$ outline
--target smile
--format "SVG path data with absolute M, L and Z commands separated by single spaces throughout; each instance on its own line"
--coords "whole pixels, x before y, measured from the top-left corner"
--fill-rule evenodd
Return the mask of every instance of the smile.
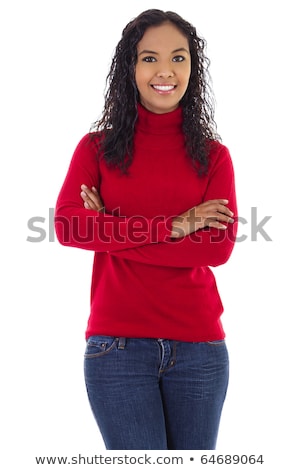
M 163 93 L 168 93 L 174 91 L 176 87 L 176 85 L 151 85 L 152 88 L 158 92 Z

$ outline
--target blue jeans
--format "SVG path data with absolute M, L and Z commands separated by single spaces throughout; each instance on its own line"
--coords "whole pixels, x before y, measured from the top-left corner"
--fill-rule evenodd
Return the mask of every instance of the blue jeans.
M 215 449 L 220 419 L 228 384 L 229 362 L 225 341 L 220 341 L 192 343 L 161 339 L 142 339 L 118 338 L 107 336 L 91 336 L 87 342 L 84 364 L 84 369 L 87 392 L 92 410 L 107 449 L 111 450 L 140 449 L 159 450 L 176 449 L 211 450 Z

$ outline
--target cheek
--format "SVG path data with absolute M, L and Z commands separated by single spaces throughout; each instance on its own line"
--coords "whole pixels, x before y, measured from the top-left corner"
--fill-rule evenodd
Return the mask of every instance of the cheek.
M 191 74 L 191 65 L 189 64 L 187 64 L 185 68 L 185 70 L 183 70 L 183 73 L 185 76 L 186 81 L 189 81 Z
M 181 80 L 182 84 L 184 84 L 187 89 L 190 79 L 191 75 L 191 71 L 190 67 L 186 69 L 181 75 Z
M 138 67 L 137 65 L 135 73 L 135 79 L 138 90 L 139 90 L 146 87 L 149 81 L 149 77 L 147 73 L 144 71 L 142 67 Z

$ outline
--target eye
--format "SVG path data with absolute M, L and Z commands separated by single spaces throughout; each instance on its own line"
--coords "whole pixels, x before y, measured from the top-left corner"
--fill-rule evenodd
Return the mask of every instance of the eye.
M 156 60 L 156 58 L 152 56 L 147 56 L 143 58 L 142 61 L 147 62 L 155 62 Z
M 185 60 L 185 57 L 180 55 L 173 57 L 173 62 L 181 62 Z

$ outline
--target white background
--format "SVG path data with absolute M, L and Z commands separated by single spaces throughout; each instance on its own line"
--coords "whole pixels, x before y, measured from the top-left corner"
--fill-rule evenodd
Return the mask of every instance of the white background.
M 240 226 L 240 235 L 247 235 L 247 240 L 237 243 L 229 263 L 214 270 L 225 309 L 223 319 L 231 361 L 231 379 L 222 419 L 218 444 L 218 453 L 265 454 L 266 463 L 261 468 L 297 468 L 299 405 L 298 291 L 299 273 L 298 172 L 296 168 L 299 158 L 298 131 L 299 95 L 299 40 L 296 1 L 264 1 L 202 0 L 195 2 L 177 0 L 109 2 L 91 0 L 13 1 L 0 3 L 1 70 L 1 180 L 2 185 L 1 226 L 1 399 L 2 455 L 6 469 L 35 468 L 34 456 L 67 456 L 100 454 L 104 448 L 89 407 L 83 377 L 84 333 L 88 316 L 92 253 L 60 246 L 54 236 L 49 209 L 53 208 L 75 147 L 102 111 L 105 80 L 114 49 L 126 24 L 146 8 L 157 8 L 175 11 L 194 24 L 207 41 L 214 89 L 217 102 L 216 118 L 223 143 L 230 149 L 235 168 L 239 213 L 248 223 Z M 273 216 L 263 228 L 273 240 L 268 242 L 258 232 L 257 240 L 251 239 L 251 207 L 257 208 L 258 222 L 266 216 Z M 43 217 L 46 237 L 42 242 L 28 242 L 27 237 L 39 237 L 26 226 L 31 217 Z

